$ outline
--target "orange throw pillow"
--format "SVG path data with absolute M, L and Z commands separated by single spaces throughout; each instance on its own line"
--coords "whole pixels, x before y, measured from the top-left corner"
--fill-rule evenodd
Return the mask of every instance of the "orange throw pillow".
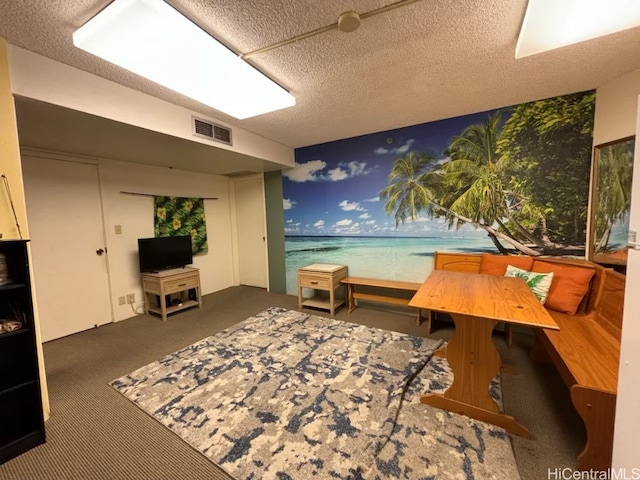
M 589 289 L 591 279 L 595 273 L 595 269 L 561 265 L 538 260 L 533 261 L 532 271 L 543 273 L 553 272 L 554 276 L 545 305 L 546 308 L 571 315 L 575 314 L 582 300 Z
M 480 273 L 498 276 L 504 276 L 508 265 L 511 265 L 520 269 L 530 271 L 533 264 L 533 258 L 528 256 L 504 255 L 494 255 L 483 252 L 480 265 Z

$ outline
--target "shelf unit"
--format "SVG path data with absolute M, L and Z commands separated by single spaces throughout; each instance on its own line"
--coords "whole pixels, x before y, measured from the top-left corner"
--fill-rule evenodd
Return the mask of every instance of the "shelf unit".
M 145 311 L 159 314 L 163 321 L 167 319 L 167 315 L 196 306 L 202 308 L 201 292 L 199 270 L 191 267 L 165 270 L 158 272 L 148 272 L 142 274 L 142 286 L 145 297 Z M 171 301 L 176 300 L 176 305 Z M 176 294 L 176 298 L 172 299 Z
M 0 402 L 0 465 L 5 462 L 45 442 L 45 433 L 35 331 L 27 246 L 27 240 L 0 240 L 0 253 L 6 257 L 9 283 L 0 284 L 0 319 L 19 320 L 23 322 L 22 328 L 9 332 L 0 333 Z

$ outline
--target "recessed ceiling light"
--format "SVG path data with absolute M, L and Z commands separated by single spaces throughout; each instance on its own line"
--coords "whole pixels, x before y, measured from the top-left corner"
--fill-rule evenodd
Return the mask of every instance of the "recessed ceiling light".
M 184 95 L 239 119 L 247 118 L 295 105 L 295 97 L 224 46 L 162 0 L 115 0 L 73 34 L 73 42 L 75 46 Z
M 634 27 L 640 26 L 640 1 L 636 0 L 529 0 L 522 27 L 517 43 L 515 57 L 520 58 L 592 39 Z

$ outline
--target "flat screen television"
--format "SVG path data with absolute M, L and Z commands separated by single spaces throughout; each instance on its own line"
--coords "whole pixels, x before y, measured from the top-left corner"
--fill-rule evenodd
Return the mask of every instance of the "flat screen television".
M 193 262 L 192 249 L 192 241 L 190 236 L 175 236 L 171 237 L 145 238 L 138 239 L 139 264 L 141 272 L 151 272 L 174 268 L 185 267 Z

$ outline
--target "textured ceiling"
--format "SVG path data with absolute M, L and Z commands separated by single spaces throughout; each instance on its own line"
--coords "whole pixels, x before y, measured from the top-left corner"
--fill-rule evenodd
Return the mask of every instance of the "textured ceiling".
M 350 34 L 335 30 L 253 57 L 251 63 L 289 90 L 298 99 L 295 107 L 239 121 L 109 64 L 73 47 L 72 32 L 108 4 L 109 0 L 0 0 L 0 35 L 10 43 L 242 128 L 292 147 L 300 147 L 594 88 L 630 71 L 640 68 L 640 27 L 580 44 L 518 60 L 514 57 L 516 41 L 526 7 L 526 0 L 424 0 L 363 20 L 359 29 Z M 350 9 L 363 13 L 391 4 L 394 0 L 167 0 L 170 4 L 237 53 L 245 53 L 336 22 L 339 14 Z

